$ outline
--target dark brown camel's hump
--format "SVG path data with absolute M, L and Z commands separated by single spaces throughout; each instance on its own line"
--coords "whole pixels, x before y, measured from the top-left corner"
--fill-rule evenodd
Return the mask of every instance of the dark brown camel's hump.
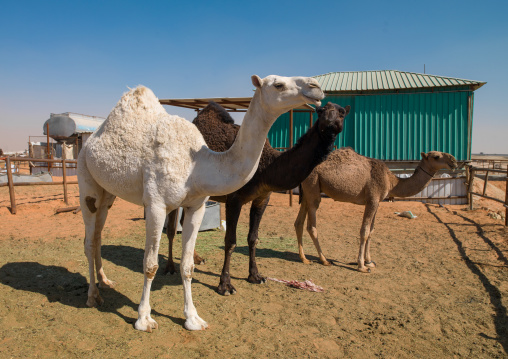
M 203 136 L 208 147 L 214 151 L 219 152 L 227 151 L 233 144 L 241 126 L 234 124 L 234 120 L 225 109 L 215 102 L 211 101 L 198 115 L 193 121 L 196 126 Z M 280 152 L 273 149 L 267 140 L 264 145 L 259 164 L 258 171 L 260 171 L 267 167 L 274 159 L 280 155 Z
M 239 126 L 234 124 L 234 121 L 227 111 L 215 102 L 210 102 L 197 116 L 192 122 L 196 126 L 203 136 L 208 147 L 214 151 L 219 152 L 223 152 L 229 149 L 233 144 L 239 129 Z

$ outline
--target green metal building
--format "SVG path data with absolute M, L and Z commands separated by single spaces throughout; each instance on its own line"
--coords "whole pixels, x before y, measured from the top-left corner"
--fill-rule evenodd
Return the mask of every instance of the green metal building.
M 474 91 L 484 85 L 485 82 L 415 73 L 395 71 L 367 71 L 363 72 L 336 72 L 315 76 L 326 96 L 321 105 L 331 101 L 344 107 L 350 105 L 352 110 L 345 121 L 344 129 L 335 142 L 337 147 L 349 146 L 362 155 L 388 161 L 419 161 L 421 152 L 434 150 L 451 153 L 460 161 L 470 160 L 473 115 Z M 273 148 L 288 148 L 298 140 L 308 129 L 312 120 L 308 112 L 295 111 L 279 117 L 267 135 Z M 292 121 L 292 132 L 289 125 Z M 315 113 L 313 120 L 317 118 Z

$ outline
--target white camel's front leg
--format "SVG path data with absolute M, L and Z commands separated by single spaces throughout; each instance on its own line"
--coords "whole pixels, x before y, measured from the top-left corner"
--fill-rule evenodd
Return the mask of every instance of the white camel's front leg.
M 150 303 L 150 289 L 158 267 L 158 253 L 162 231 L 166 214 L 166 208 L 162 205 L 152 204 L 146 207 L 146 232 L 145 253 L 143 262 L 144 280 L 143 292 L 138 310 L 138 318 L 135 324 L 135 328 L 139 330 L 150 332 L 154 329 L 158 328 L 156 321 L 151 318 L 150 314 L 151 310 Z
M 185 216 L 182 231 L 182 258 L 180 267 L 184 291 L 184 314 L 186 319 L 185 328 L 189 330 L 202 330 L 208 328 L 208 324 L 204 320 L 199 317 L 196 309 L 193 303 L 191 287 L 192 276 L 194 269 L 194 263 L 193 256 L 197 234 L 205 212 L 205 206 L 206 200 L 200 206 L 191 208 L 186 208 Z

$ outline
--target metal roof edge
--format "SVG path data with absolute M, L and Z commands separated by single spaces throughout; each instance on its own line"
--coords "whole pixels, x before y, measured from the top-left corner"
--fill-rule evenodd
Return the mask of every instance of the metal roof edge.
M 437 75 L 395 70 L 370 70 L 368 71 L 354 71 L 332 72 L 313 76 L 313 78 L 325 80 L 328 77 L 337 74 L 354 74 L 362 78 L 362 74 L 385 74 L 390 73 L 400 75 L 407 77 L 412 77 L 410 81 L 414 81 L 413 76 L 418 78 L 420 84 L 416 83 L 416 86 L 397 85 L 394 89 L 426 88 L 466 87 L 473 86 L 473 92 L 487 83 L 487 82 L 444 76 Z M 370 88 L 362 88 L 354 90 L 342 88 L 339 89 L 335 88 L 326 88 L 325 90 L 329 92 L 355 92 L 369 90 L 373 90 Z M 377 90 L 384 90 L 393 89 L 391 87 L 388 83 L 388 87 L 385 86 L 381 88 L 378 86 Z M 419 80 L 422 78 L 428 80 L 429 85 L 427 86 Z M 436 82 L 440 82 L 439 86 Z M 431 82 L 434 85 L 430 85 Z

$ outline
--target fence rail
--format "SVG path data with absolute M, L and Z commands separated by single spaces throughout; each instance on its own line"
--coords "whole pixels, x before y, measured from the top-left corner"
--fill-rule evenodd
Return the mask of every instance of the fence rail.
M 4 157 L 0 159 L 6 162 L 7 177 L 8 181 L 4 184 L 0 184 L 0 187 L 7 186 L 9 187 L 9 191 L 11 206 L 11 214 L 17 214 L 14 186 L 29 186 L 52 185 L 63 185 L 64 201 L 68 206 L 68 196 L 67 185 L 78 184 L 78 181 L 68 181 L 66 173 L 66 164 L 73 163 L 77 163 L 77 160 L 55 159 L 40 159 L 20 157 Z M 30 182 L 22 182 L 14 183 L 12 173 L 11 162 L 23 162 L 21 161 L 34 162 L 45 162 L 49 164 L 52 163 L 62 163 L 63 178 L 63 182 L 38 182 L 34 183 Z
M 504 170 L 494 169 L 488 168 L 474 167 L 469 164 L 466 168 L 468 173 L 467 178 L 469 179 L 468 182 L 469 209 L 472 210 L 473 208 L 474 195 L 498 202 L 503 204 L 505 208 L 505 226 L 508 226 L 508 169 Z M 501 173 L 506 175 L 506 188 L 505 201 L 500 200 L 486 195 L 486 191 L 488 183 L 489 175 L 491 173 Z M 482 193 L 475 193 L 473 185 L 475 177 L 477 172 L 486 172 L 484 186 Z

